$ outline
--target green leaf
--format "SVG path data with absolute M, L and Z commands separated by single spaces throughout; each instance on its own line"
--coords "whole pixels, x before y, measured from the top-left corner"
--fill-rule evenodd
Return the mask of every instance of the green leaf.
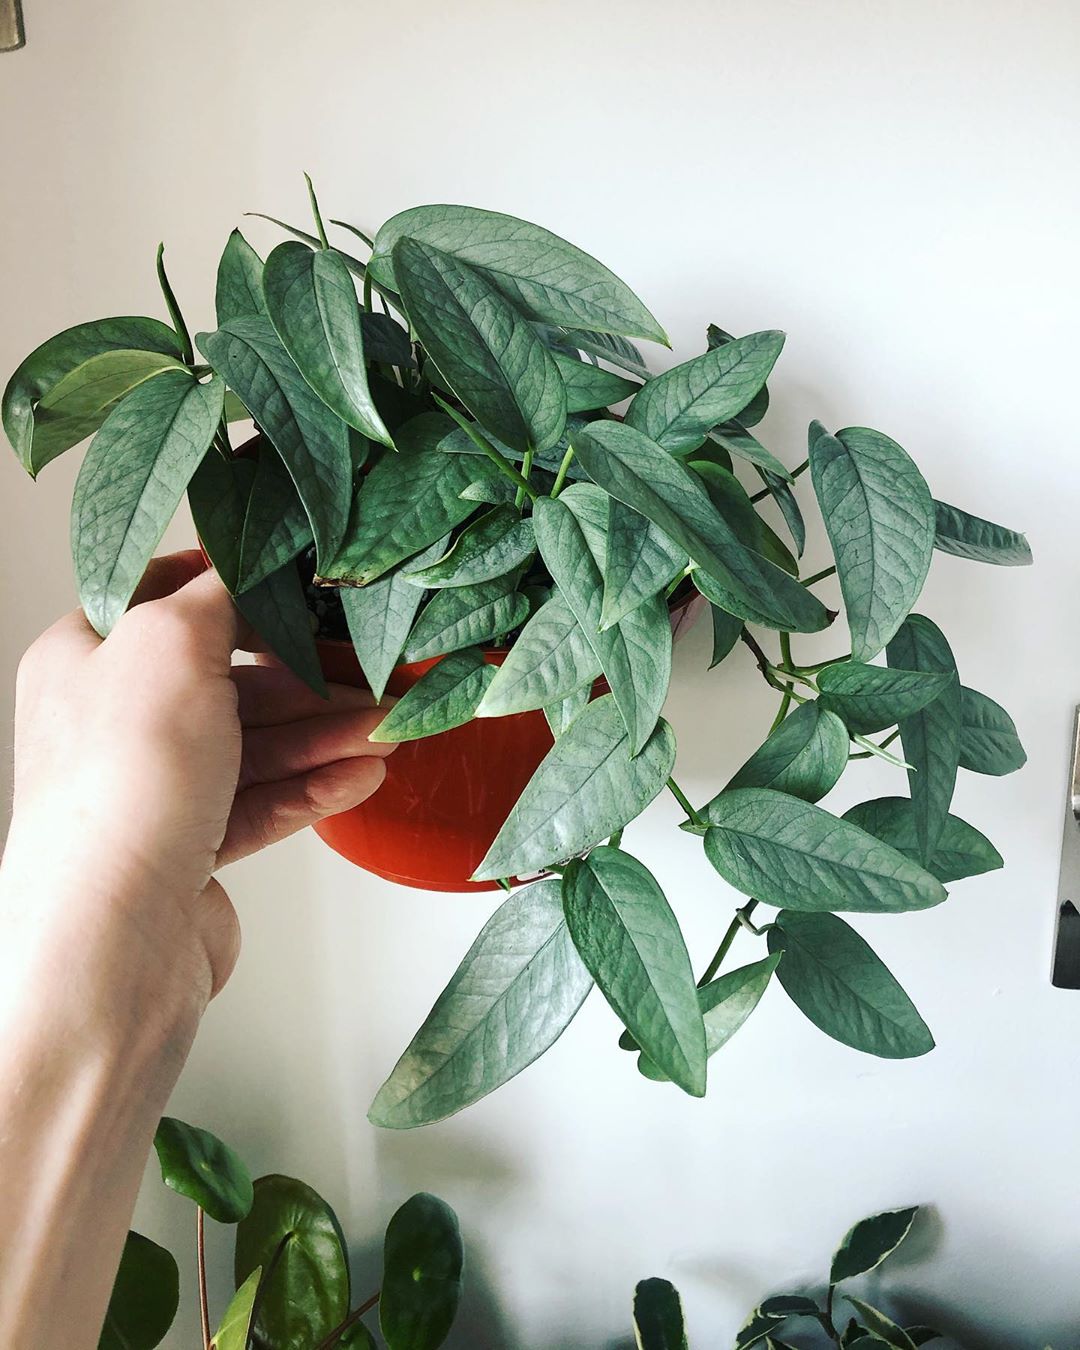
M 256 1267 L 243 1283 L 232 1298 L 220 1325 L 211 1342 L 210 1350 L 248 1350 L 255 1301 L 262 1275 L 262 1267 Z
M 1027 756 L 1018 736 L 1015 724 L 1005 709 L 987 696 L 965 686 L 961 691 L 961 725 L 959 747 L 959 765 L 970 771 L 993 776 L 1002 776 L 1020 769 L 1026 762 Z
M 816 802 L 830 792 L 848 765 L 849 739 L 845 726 L 834 713 L 812 701 L 800 705 L 769 735 L 764 743 L 736 773 L 727 788 L 772 788 L 808 802 Z
M 310 518 L 320 566 L 337 552 L 348 522 L 353 473 L 347 427 L 314 393 L 281 344 L 268 318 L 251 316 L 233 319 L 211 334 L 199 334 L 195 340 L 200 350 L 238 395 L 285 461 Z
M 237 228 L 230 235 L 218 266 L 216 286 L 216 322 L 221 326 L 236 318 L 268 315 L 263 289 L 263 261 Z
M 636 818 L 663 788 L 674 764 L 675 742 L 671 728 L 662 719 L 638 756 L 632 756 L 625 725 L 612 696 L 606 695 L 589 703 L 549 752 L 522 793 L 473 878 L 479 880 L 524 874 L 585 851 Z
M 320 567 L 321 577 L 354 585 L 366 585 L 400 562 L 429 547 L 474 513 L 477 503 L 460 498 L 471 483 L 489 478 L 498 471 L 484 455 L 447 455 L 434 448 L 450 423 L 440 414 L 426 414 L 398 431 L 398 454 L 384 455 L 366 476 L 356 496 L 347 533 L 338 555 Z
M 266 642 L 273 654 L 320 696 L 327 697 L 326 682 L 321 669 L 313 632 L 313 616 L 307 606 L 303 588 L 295 564 L 289 564 L 268 576 L 248 591 L 234 597 L 238 609 Z
M 243 531 L 249 498 L 256 471 L 255 464 L 248 458 L 234 457 L 227 461 L 218 453 L 204 455 L 188 487 L 188 500 L 198 538 L 227 589 L 232 593 L 236 593 Z
M 909 671 L 845 661 L 830 665 L 820 672 L 817 681 L 823 704 L 839 716 L 852 732 L 863 734 L 879 731 L 921 711 L 945 691 L 951 676 L 942 672 Z
M 806 533 L 805 522 L 798 502 L 789 484 L 775 474 L 759 467 L 758 473 L 783 516 L 795 546 L 797 556 L 802 557 L 806 543 Z
M 447 1204 L 433 1195 L 422 1193 L 413 1196 L 397 1210 L 386 1230 L 384 1249 L 384 1273 L 379 1305 L 380 1328 L 389 1350 L 434 1350 L 443 1343 L 454 1321 L 461 1295 L 464 1252 L 457 1217 Z
M 691 1096 L 704 1096 L 706 1081 L 705 1034 L 689 955 L 677 920 L 655 878 L 637 859 L 612 846 L 594 848 L 586 858 L 572 861 L 563 875 L 563 901 L 567 922 L 577 950 L 613 1010 L 649 1058 Z
M 845 922 L 833 914 L 782 911 L 768 933 L 769 952 L 783 954 L 777 975 L 782 987 L 803 1014 L 825 1034 L 848 1046 L 882 1058 L 897 1059 L 919 1057 L 935 1046 L 930 1032 L 903 989 L 865 941 Z
M 339 592 L 354 649 L 366 679 L 376 699 L 381 700 L 391 673 L 398 662 L 424 595 L 424 591 L 404 578 L 404 567 L 422 567 L 443 555 L 449 539 L 447 535 L 412 559 L 362 588 L 342 587 Z
M 437 591 L 421 613 L 407 641 L 403 658 L 409 663 L 494 641 L 524 623 L 528 615 L 528 599 L 515 590 L 519 576 L 513 573 L 487 582 Z
M 668 1280 L 651 1278 L 640 1282 L 636 1286 L 633 1307 L 635 1337 L 638 1350 L 688 1350 L 681 1300 L 677 1290 Z
M 343 421 L 374 441 L 394 444 L 372 399 L 367 380 L 361 313 L 350 272 L 341 256 L 332 249 L 313 250 L 296 240 L 279 244 L 267 258 L 263 280 L 267 311 L 282 344 L 317 396 Z
M 921 866 L 849 822 L 839 819 L 817 806 L 765 787 L 725 790 L 706 807 L 710 827 L 705 836 L 705 851 L 712 865 L 735 888 L 770 905 L 801 911 L 850 911 L 885 913 L 922 909 L 941 903 L 947 897 L 943 886 Z
M 277 1350 L 310 1350 L 346 1317 L 349 1310 L 350 1287 L 348 1263 L 341 1230 L 334 1213 L 321 1196 L 303 1182 L 281 1175 L 268 1175 L 255 1181 L 253 1208 L 236 1230 L 235 1275 L 238 1287 L 260 1266 L 265 1273 L 254 1326 L 256 1340 L 270 1343 Z
M 535 540 L 531 521 L 523 518 L 509 505 L 500 505 L 473 522 L 459 535 L 449 553 L 438 561 L 419 569 L 410 566 L 404 573 L 404 578 L 416 585 L 432 588 L 455 587 L 493 580 L 517 569 L 535 553 Z
M 783 347 L 784 335 L 773 330 L 749 335 L 726 344 L 678 366 L 647 382 L 634 398 L 626 414 L 627 423 L 670 452 L 681 453 L 698 447 L 711 429 L 736 417 L 760 390 Z
M 756 1008 L 780 960 L 779 954 L 731 971 L 697 990 L 698 1003 L 703 1019 L 706 1037 L 706 1054 L 709 1058 L 723 1048 Z M 638 1069 L 644 1076 L 655 1081 L 667 1081 L 668 1076 L 644 1053 L 639 1056 Z
M 563 432 L 567 412 L 564 384 L 551 355 L 530 326 L 485 278 L 444 251 L 405 237 L 395 245 L 394 263 L 409 318 L 421 342 L 456 395 L 482 424 L 515 448 L 545 450 L 556 444 Z
M 919 1207 L 914 1206 L 880 1213 L 860 1221 L 845 1236 L 832 1260 L 830 1283 L 834 1285 L 874 1269 L 903 1242 L 910 1230 Z
M 395 244 L 406 235 L 448 253 L 477 270 L 517 308 L 534 320 L 668 343 L 662 328 L 629 288 L 597 260 L 551 232 L 511 216 L 464 206 L 435 205 L 413 208 L 394 217 L 378 231 L 369 265 L 374 278 L 385 285 L 396 285 L 404 291 Z
M 322 242 L 319 237 L 276 218 L 259 212 L 246 212 L 245 215 L 269 221 L 314 248 L 322 248 Z M 362 280 L 366 277 L 367 266 L 358 259 L 342 250 L 337 249 L 351 272 Z M 396 297 L 382 286 L 376 285 L 375 289 L 392 302 L 396 302 Z M 344 228 L 355 231 L 353 227 L 345 225 Z M 335 220 L 334 224 L 344 224 Z
M 590 477 L 609 494 L 651 520 L 715 581 L 709 598 L 733 614 L 785 631 L 818 631 L 830 622 L 826 608 L 793 578 L 741 543 L 710 500 L 700 482 L 677 460 L 630 426 L 613 422 L 597 422 L 578 434 L 574 447 Z
M 528 620 L 497 672 L 477 711 L 477 717 L 495 717 L 545 707 L 574 693 L 582 687 L 589 688 L 601 672 L 600 663 L 564 596 L 557 591 Z
M 546 325 L 541 324 L 537 326 L 542 340 L 554 350 L 565 349 L 583 352 L 602 359 L 644 380 L 651 378 L 651 374 L 639 349 L 624 337 L 613 334 L 565 327 L 552 329 Z
M 591 697 L 591 686 L 583 685 L 579 689 L 555 702 L 544 706 L 543 711 L 554 739 L 563 734 L 588 703 Z
M 179 1274 L 175 1260 L 168 1251 L 136 1232 L 130 1230 L 126 1240 L 98 1344 L 98 1350 L 153 1350 L 165 1337 L 175 1318 L 179 1303 Z
M 1025 535 L 977 517 L 945 503 L 935 500 L 936 525 L 935 546 L 938 550 L 963 558 L 1003 566 L 1019 566 L 1030 565 L 1033 559 L 1029 543 Z
M 182 358 L 182 349 L 174 329 L 156 319 L 137 317 L 118 317 L 89 322 L 70 328 L 41 344 L 19 365 L 6 386 L 0 408 L 5 432 L 23 467 L 33 476 L 58 455 L 83 439 L 95 428 L 81 429 L 83 424 L 71 428 L 72 439 L 65 444 L 54 428 L 44 444 L 38 445 L 35 406 L 67 376 L 88 361 L 106 352 L 136 350 L 160 354 L 178 361 Z
M 382 364 L 414 369 L 417 363 L 412 350 L 412 344 L 409 332 L 389 315 L 373 311 L 364 311 L 360 317 L 365 353 L 369 360 Z
M 744 426 L 753 426 L 762 420 L 769 407 L 770 398 L 767 386 L 763 386 L 742 412 L 741 417 Z M 709 324 L 707 328 L 707 348 L 711 350 L 736 340 L 733 335 L 714 324 Z
M 933 499 L 918 468 L 902 448 L 882 433 L 865 428 L 848 428 L 831 436 L 819 422 L 811 423 L 809 453 L 814 488 L 833 550 L 851 632 L 853 660 L 867 661 L 883 649 L 892 638 L 919 597 L 929 566 L 934 544 L 935 522 Z
M 495 667 L 486 662 L 481 649 L 474 647 L 443 657 L 407 691 L 368 738 L 377 742 L 398 742 L 418 739 L 437 734 L 470 721 L 480 700 L 495 674 Z
M 540 498 L 534 505 L 533 521 L 536 540 L 545 563 L 599 660 L 630 734 L 631 753 L 636 754 L 648 740 L 659 718 L 670 680 L 672 638 L 665 605 L 658 597 L 639 606 L 614 628 L 600 630 L 603 589 L 602 562 L 597 561 L 577 514 L 563 499 Z
M 944 884 L 1001 868 L 1004 861 L 989 840 L 973 827 L 954 815 L 948 815 L 935 851 L 926 865 L 928 871 Z M 917 862 L 921 860 L 914 805 L 908 798 L 881 798 L 859 804 L 849 809 L 843 817 Z
M 306 510 L 283 460 L 270 442 L 264 439 L 260 445 L 254 477 L 246 507 L 235 588 L 238 593 L 251 589 L 271 573 L 291 562 L 312 543 L 313 537 Z
M 164 1183 L 173 1190 L 190 1199 L 216 1221 L 226 1224 L 238 1223 L 250 1211 L 253 1199 L 252 1181 L 247 1169 L 236 1153 L 211 1133 L 170 1117 L 162 1117 L 153 1140 Z
M 218 426 L 223 408 L 224 384 L 218 377 L 202 385 L 184 370 L 167 371 L 140 386 L 112 410 L 90 447 L 79 472 L 72 503 L 72 547 L 80 599 L 89 622 L 104 637 L 123 613 Z
M 743 628 L 742 620 L 715 605 L 710 604 L 713 638 L 712 652 L 709 669 L 713 669 L 729 655 L 738 641 Z M 696 569 L 694 575 L 695 579 L 700 575 L 700 570 Z
M 669 584 L 687 565 L 687 555 L 649 520 L 613 497 L 607 497 L 608 512 L 604 577 L 603 604 L 600 616 L 600 629 L 606 629 L 618 623 L 641 604 L 666 590 Z
M 911 768 L 908 773 L 909 789 L 914 806 L 922 861 L 926 862 L 933 856 L 945 824 L 955 785 L 960 750 L 961 692 L 952 652 L 944 636 L 933 622 L 921 615 L 910 615 L 887 647 L 887 660 L 891 668 L 942 673 L 950 677 L 943 692 L 921 711 L 903 719 L 899 724 L 904 755 Z
M 849 1294 L 844 1294 L 845 1299 L 857 1312 L 862 1322 L 875 1336 L 880 1337 L 881 1341 L 897 1350 L 916 1350 L 915 1344 L 903 1329 L 873 1306 Z
M 564 917 L 559 880 L 540 881 L 513 894 L 493 913 L 378 1094 L 368 1115 L 373 1124 L 389 1128 L 410 1128 L 438 1121 L 476 1102 L 526 1068 L 556 1041 L 576 1014 L 593 984 L 574 948 Z
M 631 381 L 593 364 L 568 355 L 558 350 L 553 350 L 552 356 L 565 384 L 567 412 L 572 413 L 604 409 L 634 395 L 642 386 L 636 382 Z

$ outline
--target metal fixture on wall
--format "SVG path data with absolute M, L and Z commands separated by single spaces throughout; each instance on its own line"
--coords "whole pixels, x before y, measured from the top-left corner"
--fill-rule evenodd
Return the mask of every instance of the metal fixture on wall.
M 0 51 L 10 51 L 20 49 L 25 43 L 25 34 L 20 0 L 0 0 Z
M 1073 745 L 1066 791 L 1065 814 L 1058 894 L 1058 908 L 1052 976 L 1052 984 L 1059 988 L 1080 989 L 1080 707 L 1074 721 Z

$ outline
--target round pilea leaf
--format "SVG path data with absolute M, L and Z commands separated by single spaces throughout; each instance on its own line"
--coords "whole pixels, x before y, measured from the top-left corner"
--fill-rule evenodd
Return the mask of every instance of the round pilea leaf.
M 144 1236 L 133 1231 L 128 1233 L 97 1350 L 153 1350 L 163 1340 L 174 1320 L 179 1302 L 179 1277 L 176 1262 L 169 1252 Z
M 210 1132 L 169 1117 L 163 1117 L 153 1140 L 166 1186 L 197 1203 L 213 1219 L 226 1224 L 238 1223 L 249 1213 L 253 1200 L 253 1185 L 248 1170 L 236 1153 Z
M 404 1203 L 391 1220 L 386 1231 L 384 1249 L 384 1276 L 379 1306 L 381 1331 L 390 1350 L 434 1350 L 444 1342 L 454 1320 L 461 1294 L 464 1253 L 456 1215 L 446 1203 L 430 1194 L 419 1193 Z

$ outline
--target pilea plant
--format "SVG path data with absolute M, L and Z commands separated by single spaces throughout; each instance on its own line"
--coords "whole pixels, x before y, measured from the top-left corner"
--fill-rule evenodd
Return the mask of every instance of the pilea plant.
M 252 1182 L 248 1168 L 233 1150 L 209 1132 L 169 1117 L 161 1120 L 154 1142 L 164 1183 L 197 1206 L 198 1297 L 204 1350 L 374 1350 L 381 1343 L 389 1350 L 434 1350 L 444 1342 L 455 1320 L 462 1289 L 464 1255 L 457 1217 L 443 1201 L 421 1192 L 399 1207 L 386 1228 L 381 1286 L 353 1307 L 348 1255 L 341 1227 L 329 1204 L 305 1182 L 275 1173 Z M 98 1350 L 151 1350 L 163 1340 L 178 1313 L 180 1295 L 178 1266 L 170 1252 L 139 1233 L 128 1233 Z M 235 1227 L 235 1293 L 213 1335 L 207 1287 L 205 1219 Z
M 703 1095 L 707 1062 L 754 1010 L 774 974 L 797 1008 L 832 1038 L 873 1055 L 904 1059 L 930 1050 L 932 1034 L 892 974 L 839 913 L 896 914 L 942 903 L 946 884 L 1002 865 L 993 844 L 949 810 L 958 771 L 1007 774 L 1025 761 L 1012 719 L 993 699 L 962 683 L 947 639 L 931 619 L 914 611 L 935 550 L 1003 566 L 1030 562 L 1025 536 L 936 500 L 909 454 L 880 430 L 810 425 L 807 456 L 791 470 L 755 435 L 784 335 L 770 330 L 737 338 L 711 324 L 704 353 L 653 376 L 633 339 L 667 342 L 661 326 L 629 288 L 596 260 L 548 231 L 505 215 L 453 205 L 405 210 L 368 239 L 366 262 L 331 245 L 313 193 L 315 234 L 297 229 L 264 260 L 234 231 L 217 271 L 217 329 L 191 340 L 158 257 L 171 326 L 143 317 L 85 323 L 44 343 L 16 371 L 3 398 L 4 427 L 30 473 L 93 432 L 75 490 L 71 534 L 80 595 L 89 619 L 103 635 L 118 620 L 185 489 L 203 545 L 243 612 L 282 660 L 321 690 L 318 637 L 350 637 L 370 688 L 381 698 L 395 664 L 433 661 L 377 728 L 378 739 L 404 742 L 448 734 L 475 719 L 545 715 L 555 740 L 477 865 L 475 879 L 503 882 L 548 873 L 512 895 L 491 917 L 375 1100 L 370 1119 L 389 1128 L 424 1125 L 474 1102 L 539 1057 L 566 1028 L 595 982 L 617 1015 L 643 1074 Z M 696 598 L 712 615 L 712 666 L 746 647 L 780 703 L 763 744 L 707 802 L 695 805 L 674 779 L 675 735 L 661 715 L 672 671 L 672 611 Z M 746 897 L 697 980 L 676 916 L 649 869 L 621 846 L 622 832 L 667 786 L 718 874 Z M 907 773 L 908 790 L 834 815 L 819 805 L 851 761 L 873 756 Z M 835 562 L 800 577 L 806 529 L 793 484 L 807 469 Z M 815 589 L 835 573 L 847 616 L 835 657 L 808 663 L 794 643 L 837 620 Z M 762 959 L 721 974 L 721 966 L 740 927 L 766 937 Z M 251 416 L 259 435 L 240 456 L 230 444 L 229 419 Z M 759 904 L 776 912 L 762 929 L 750 917 Z

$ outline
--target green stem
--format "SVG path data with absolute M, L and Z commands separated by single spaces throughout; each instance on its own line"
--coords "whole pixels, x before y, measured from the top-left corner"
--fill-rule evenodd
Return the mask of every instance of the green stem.
M 531 475 L 534 453 L 531 443 L 527 448 L 523 459 L 522 476 L 527 484 Z M 525 496 L 525 488 L 519 487 L 515 499 L 515 508 L 520 513 L 524 504 Z
M 665 599 L 669 599 L 687 578 L 691 577 L 694 570 L 694 566 L 690 565 L 677 575 L 667 587 L 665 593 Z
M 793 691 L 788 687 L 784 692 L 782 698 L 781 703 L 770 727 L 770 734 L 778 728 L 785 719 L 793 699 Z
M 373 302 L 372 282 L 369 273 L 366 272 L 363 283 L 363 304 L 365 311 L 372 312 Z
M 156 267 L 158 280 L 173 327 L 181 344 L 183 362 L 189 366 L 194 366 L 194 351 L 189 331 L 184 320 L 164 266 L 164 245 L 162 241 L 157 252 Z
M 693 824 L 702 828 L 706 823 L 692 805 L 687 797 L 679 787 L 673 778 L 669 777 L 667 781 L 667 786 L 681 806 Z
M 614 848 L 618 848 L 621 843 L 623 833 L 623 829 L 621 828 L 611 835 L 608 840 L 608 846 Z
M 312 211 L 321 245 L 324 250 L 329 248 L 328 239 L 315 192 L 310 176 L 306 172 L 304 175 Z
M 496 464 L 502 473 L 517 485 L 534 502 L 540 495 L 527 480 L 502 454 L 498 449 L 485 439 L 467 419 L 437 394 L 433 393 L 433 399 L 466 433 L 476 446 Z
M 741 909 L 737 911 L 724 935 L 718 948 L 698 983 L 698 988 L 703 987 L 711 981 L 715 976 L 727 954 L 738 932 L 743 925 L 742 918 L 749 918 L 758 902 L 751 897 Z
M 835 574 L 837 570 L 834 564 L 800 581 L 804 587 L 808 587 Z
M 550 495 L 553 499 L 558 497 L 565 484 L 570 466 L 574 456 L 573 446 L 568 446 L 560 464 Z
M 899 729 L 895 729 L 884 741 L 876 743 L 878 750 L 885 750 L 899 737 L 900 733 Z M 865 751 L 853 752 L 848 755 L 849 760 L 862 759 L 867 759 L 875 757 L 873 751 Z

